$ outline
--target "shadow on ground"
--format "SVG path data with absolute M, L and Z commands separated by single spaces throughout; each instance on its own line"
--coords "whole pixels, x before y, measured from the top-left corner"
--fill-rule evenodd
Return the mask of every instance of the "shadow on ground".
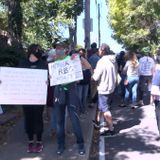
M 141 122 L 144 118 L 144 112 L 142 108 L 132 109 L 128 107 L 128 108 L 113 107 L 112 111 L 115 123 L 115 127 L 117 135 L 115 137 L 105 138 L 105 146 L 107 149 L 107 160 L 128 160 L 129 158 L 127 155 L 131 152 L 138 152 L 140 155 L 149 153 L 150 154 L 154 154 L 160 152 L 160 147 L 159 147 L 149 142 L 154 141 L 156 134 L 148 129 L 150 128 L 146 126 L 141 127 Z M 119 155 L 120 151 L 122 153 Z
M 151 144 L 148 143 L 153 140 L 154 133 L 150 132 L 148 132 L 145 130 L 141 130 L 137 129 L 137 130 L 132 131 L 129 133 L 124 133 L 119 135 L 115 137 L 109 138 L 106 139 L 105 147 L 107 148 L 107 160 L 126 160 L 128 159 L 127 152 L 132 152 L 132 151 L 136 152 L 136 151 L 140 153 L 138 154 L 144 154 L 148 153 L 153 154 L 160 152 L 160 148 L 158 146 Z M 116 155 L 120 152 L 125 152 L 125 154 L 122 154 L 116 158 Z

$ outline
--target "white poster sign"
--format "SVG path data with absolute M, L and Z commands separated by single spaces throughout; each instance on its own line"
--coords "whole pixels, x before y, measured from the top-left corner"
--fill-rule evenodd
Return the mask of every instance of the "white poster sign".
M 19 68 L 9 67 L 0 67 L 0 104 L 21 104 L 32 105 L 30 104 L 37 105 L 42 105 L 46 104 L 47 88 L 47 70 Z
M 49 63 L 48 67 L 49 66 L 50 83 L 51 86 L 53 86 L 55 85 L 68 83 L 76 81 L 83 79 L 82 67 L 81 64 L 80 60 L 79 55 L 76 55 L 73 59 L 69 58 L 69 59 L 62 60 L 50 63 Z
M 151 88 L 151 94 L 153 95 L 160 96 L 160 87 L 155 85 L 152 85 Z

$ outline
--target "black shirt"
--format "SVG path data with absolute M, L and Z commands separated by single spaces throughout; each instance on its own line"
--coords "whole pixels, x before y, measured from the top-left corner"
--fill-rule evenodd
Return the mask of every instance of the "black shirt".
M 24 59 L 20 61 L 19 66 L 20 68 L 24 68 L 39 69 L 46 69 L 47 71 L 47 64 L 42 60 L 41 59 L 36 61 L 37 62 L 31 62 L 27 59 Z

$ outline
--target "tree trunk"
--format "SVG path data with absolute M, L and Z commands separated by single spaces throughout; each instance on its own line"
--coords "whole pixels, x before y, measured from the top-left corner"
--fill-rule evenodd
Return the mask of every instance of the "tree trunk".
M 74 38 L 74 47 L 78 46 L 77 45 L 77 16 L 75 16 L 74 21 L 75 21 L 75 25 Z
M 16 39 L 19 42 L 21 42 L 22 30 L 22 11 L 20 1 L 22 0 L 7 0 L 8 12 L 8 30 L 12 38 Z
M 90 48 L 90 0 L 85 0 L 85 20 L 84 18 L 85 22 L 85 30 L 84 28 L 85 32 L 85 39 L 84 40 L 85 44 L 85 48 L 88 49 Z
M 69 26 L 69 40 L 70 50 L 73 50 L 74 48 L 74 43 L 73 39 L 74 35 L 74 30 L 72 26 Z
M 69 38 L 70 48 L 71 50 L 75 49 L 75 48 L 77 44 L 77 38 L 76 34 L 77 28 L 77 16 L 75 16 L 74 19 L 74 25 L 70 25 L 69 28 Z

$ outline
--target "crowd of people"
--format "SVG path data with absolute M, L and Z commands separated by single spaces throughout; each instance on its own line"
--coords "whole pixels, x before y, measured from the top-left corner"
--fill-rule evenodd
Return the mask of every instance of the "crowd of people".
M 110 136 L 115 135 L 115 130 L 113 124 L 112 115 L 110 110 L 113 95 L 117 90 L 121 99 L 120 107 L 130 107 L 132 109 L 155 102 L 157 123 L 160 132 L 160 91 L 155 93 L 153 87 L 160 86 L 160 69 L 159 65 L 160 59 L 159 51 L 156 59 L 152 58 L 150 47 L 143 47 L 141 57 L 134 51 L 128 51 L 126 52 L 122 51 L 117 55 L 112 52 L 107 44 L 102 43 L 98 49 L 96 43 L 91 43 L 91 49 L 87 51 L 83 48 L 75 51 L 69 51 L 67 47 L 62 43 L 60 42 L 55 44 L 51 50 L 44 56 L 40 46 L 35 44 L 29 46 L 26 59 L 20 62 L 19 67 L 25 68 L 44 69 L 48 69 L 46 64 L 53 62 L 70 58 L 73 59 L 75 54 L 79 54 L 83 75 L 83 80 L 70 83 L 53 86 L 50 86 L 48 81 L 48 85 L 47 112 L 50 119 L 51 129 L 55 132 L 57 139 L 57 154 L 60 155 L 65 151 L 65 127 L 66 113 L 70 117 L 78 148 L 79 155 L 85 155 L 85 142 L 80 122 L 80 118 L 87 113 L 87 107 L 91 108 L 95 106 L 94 103 L 97 103 L 98 109 L 96 120 L 93 120 L 93 125 L 97 128 L 101 128 L 101 117 L 103 117 L 108 130 L 100 131 L 100 136 Z M 28 138 L 28 145 L 27 152 L 31 153 L 33 152 L 40 153 L 43 149 L 42 137 L 43 131 L 43 116 L 44 106 L 29 105 L 29 106 L 24 105 L 23 107 L 25 124 L 25 128 Z M 36 135 L 36 140 L 34 139 L 34 135 Z

